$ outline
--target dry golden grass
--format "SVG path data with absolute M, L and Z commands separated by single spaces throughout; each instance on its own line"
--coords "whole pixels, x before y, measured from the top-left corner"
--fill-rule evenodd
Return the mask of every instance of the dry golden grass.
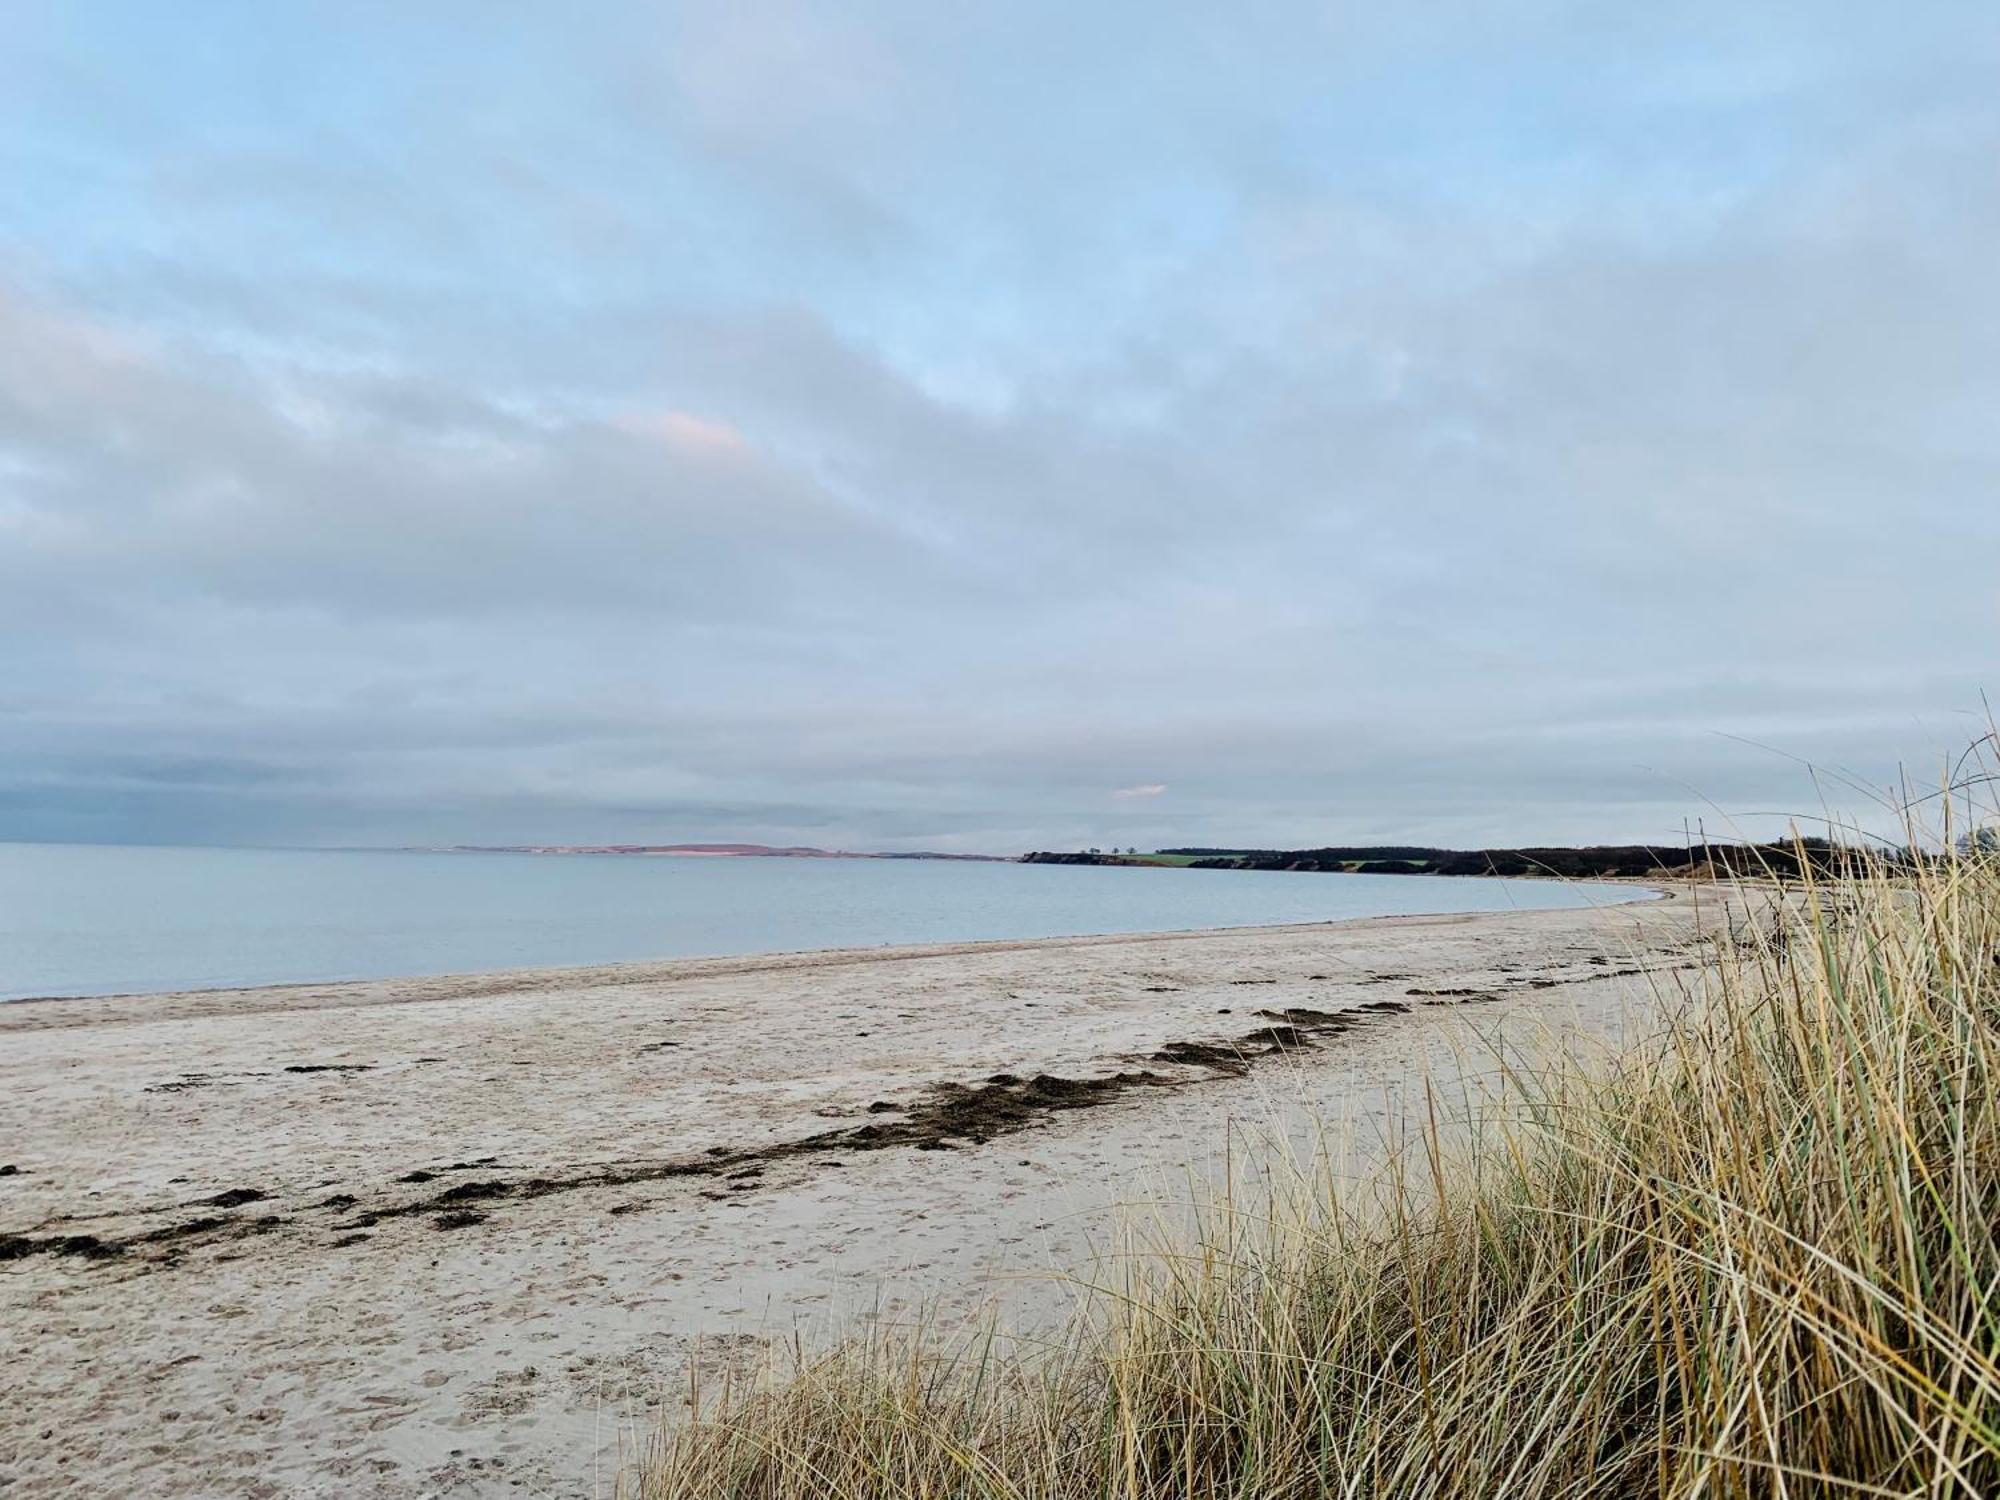
M 705 1403 L 704 1418 L 672 1432 L 643 1479 L 645 1498 L 1103 1500 L 1149 1497 L 1415 1497 L 2000 1495 L 2000 863 L 1965 853 L 1839 883 L 1805 884 L 1771 932 L 1719 954 L 1663 1046 L 1632 1055 L 1609 1075 L 1539 1080 L 1532 1107 L 1490 1129 L 1456 1168 L 1429 1142 L 1388 1191 L 1386 1215 L 1324 1194 L 1289 1199 L 1277 1215 L 1227 1215 L 1192 1253 L 1159 1257 L 1063 1352 L 1002 1356 L 996 1343 L 848 1347 L 758 1394 Z

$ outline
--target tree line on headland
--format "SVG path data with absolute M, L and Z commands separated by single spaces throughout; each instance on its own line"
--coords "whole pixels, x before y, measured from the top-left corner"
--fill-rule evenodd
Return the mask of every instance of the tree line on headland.
M 1087 865 L 1171 865 L 1195 868 L 1355 873 L 1483 876 L 1640 877 L 1766 876 L 1795 877 L 1807 871 L 1823 874 L 1850 874 L 1865 862 L 1881 868 L 1883 851 L 1866 851 L 1818 837 L 1765 843 L 1696 843 L 1679 846 L 1617 845 L 1579 847 L 1534 847 L 1463 850 L 1410 846 L 1368 846 L 1281 850 L 1198 848 L 1165 849 L 1152 854 L 1039 851 L 1022 856 L 1025 863 Z

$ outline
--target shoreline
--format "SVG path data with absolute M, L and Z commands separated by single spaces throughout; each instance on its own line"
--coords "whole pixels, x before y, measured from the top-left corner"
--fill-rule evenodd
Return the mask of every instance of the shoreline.
M 448 987 L 447 993 L 329 1001 L 333 1004 L 398 1004 L 511 992 L 548 983 L 584 979 L 609 984 L 663 981 L 709 973 L 730 973 L 879 961 L 888 962 L 1004 951 L 1032 951 L 1053 947 L 1194 939 L 1224 934 L 1342 929 L 1367 924 L 1614 909 L 1644 903 L 1682 899 L 1673 882 L 1613 878 L 1593 879 L 1590 884 L 1630 885 L 1635 893 L 1619 901 L 1579 907 L 1509 908 L 1440 913 L 1389 913 L 1290 923 L 1253 923 L 1203 927 L 1100 932 L 1042 937 L 950 940 L 929 943 L 840 946 L 482 970 L 461 970 L 376 977 L 311 979 L 259 984 L 116 991 L 102 994 L 50 994 L 0 998 L 0 1034 L 19 1027 L 9 1015 L 13 1008 L 196 1000 L 202 997 L 246 997 L 367 988 Z M 1556 878 L 1554 877 L 1430 877 L 1460 880 Z
M 601 1496 L 683 1392 L 688 1360 L 745 1375 L 796 1340 L 929 1317 L 951 1327 L 995 1312 L 1017 1329 L 1054 1326 L 1133 1204 L 1185 1200 L 1190 1178 L 1212 1180 L 1219 1145 L 1259 1131 L 1349 1131 L 1356 1173 L 1430 1089 L 1475 1098 L 1496 1085 L 1498 1060 L 1614 1052 L 1644 1035 L 1733 903 L 1662 899 L 1589 907 L 669 962 L 477 977 L 0 1006 L 0 1255 L 0 1347 L 20 1392 L 0 1415 L 23 1497 L 89 1488 L 232 1496 L 328 1493 L 392 1500 L 501 1493 Z

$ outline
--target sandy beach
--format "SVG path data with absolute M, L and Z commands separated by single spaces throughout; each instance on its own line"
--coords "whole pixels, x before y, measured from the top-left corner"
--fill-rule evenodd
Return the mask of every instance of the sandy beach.
M 1087 1267 L 1122 1212 L 1208 1162 L 1228 1135 L 1327 1117 L 1357 1129 L 1357 1162 L 1420 1081 L 1475 1091 L 1499 1052 L 1617 1048 L 1650 1024 L 1726 911 L 1711 893 L 1607 908 L 659 963 L 529 973 L 0 1005 L 0 1493 L 208 1496 L 605 1496 L 678 1393 L 696 1339 L 707 1362 L 756 1366 L 771 1340 L 813 1342 L 865 1318 L 968 1317 L 994 1306 L 1016 1324 L 1059 1316 L 1073 1294 L 1056 1273 Z

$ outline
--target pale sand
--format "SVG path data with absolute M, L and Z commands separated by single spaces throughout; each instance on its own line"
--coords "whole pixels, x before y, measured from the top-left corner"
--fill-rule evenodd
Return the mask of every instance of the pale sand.
M 1698 902 L 1674 900 L 1583 911 L 1384 919 L 1310 927 L 686 961 L 551 972 L 0 1005 L 0 1235 L 93 1235 L 108 1242 L 162 1232 L 112 1258 L 37 1253 L 0 1260 L 0 1495 L 606 1496 L 681 1373 L 697 1334 L 708 1359 L 755 1363 L 769 1338 L 810 1340 L 867 1314 L 902 1317 L 927 1300 L 950 1319 L 996 1300 L 1019 1321 L 1057 1316 L 1070 1294 L 1050 1271 L 1085 1265 L 1120 1204 L 1159 1192 L 1233 1130 L 1316 1112 L 1393 1125 L 1412 1083 L 1492 1074 L 1494 1045 L 1615 1047 L 1655 1016 L 1691 961 Z M 758 1172 L 741 1152 L 907 1116 L 867 1108 L 1000 1073 L 1088 1078 L 1144 1068 L 1181 1085 L 1132 1088 L 1102 1106 L 1034 1118 L 1029 1127 L 953 1150 L 849 1142 L 762 1163 L 760 1175 L 670 1175 L 727 1151 L 728 1172 Z M 1230 1039 L 1267 1024 L 1255 1012 L 1398 1001 L 1310 1050 L 1258 1060 L 1246 1077 L 1146 1059 L 1172 1041 Z M 509 1196 L 469 1204 L 488 1215 L 455 1229 L 433 1201 L 454 1184 L 502 1184 Z M 1477 989 L 1498 997 L 1410 996 L 1411 989 Z M 265 1197 L 225 1208 L 203 1202 L 234 1189 Z M 1725 915 L 1713 895 L 1698 903 L 1712 930 Z

